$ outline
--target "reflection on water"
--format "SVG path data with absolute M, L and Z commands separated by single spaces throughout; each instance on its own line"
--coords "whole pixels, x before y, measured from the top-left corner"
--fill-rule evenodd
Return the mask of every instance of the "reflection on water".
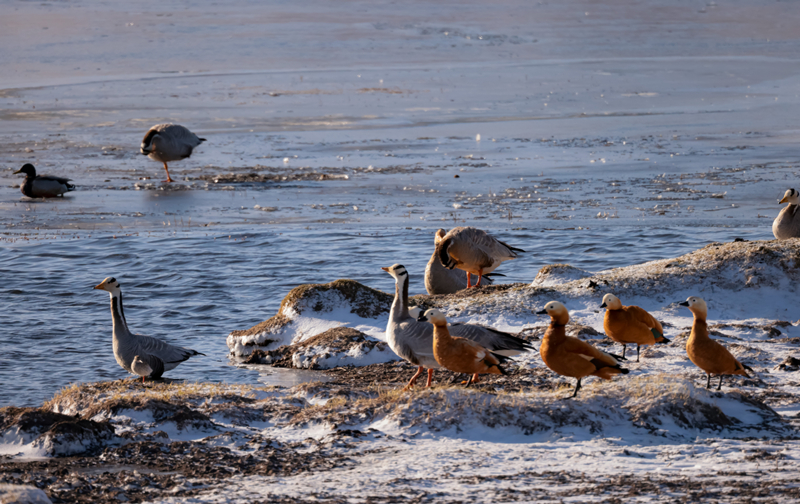
M 208 355 L 189 360 L 167 374 L 171 378 L 217 382 L 284 384 L 323 379 L 320 373 L 293 373 L 249 367 L 239 368 L 229 363 L 225 338 L 230 330 L 250 327 L 273 315 L 287 292 L 298 284 L 350 278 L 387 292 L 393 292 L 393 281 L 379 267 L 401 262 L 411 271 L 411 294 L 424 292 L 422 274 L 433 248 L 433 230 L 365 229 L 336 231 L 289 229 L 282 232 L 242 233 L 215 237 L 200 232 L 166 236 L 102 238 L 43 242 L 0 247 L 0 288 L 6 308 L 0 312 L 0 405 L 36 405 L 69 383 L 117 379 L 127 376 L 114 360 L 111 347 L 111 322 L 108 294 L 91 289 L 107 275 L 119 279 L 126 297 L 126 315 L 132 330 L 192 348 Z M 564 262 L 594 271 L 680 255 L 715 241 L 731 241 L 735 236 L 763 238 L 763 230 L 744 228 L 639 228 L 611 227 L 588 230 L 497 230 L 493 233 L 527 252 L 521 258 L 500 267 L 505 282 L 531 282 L 541 265 Z

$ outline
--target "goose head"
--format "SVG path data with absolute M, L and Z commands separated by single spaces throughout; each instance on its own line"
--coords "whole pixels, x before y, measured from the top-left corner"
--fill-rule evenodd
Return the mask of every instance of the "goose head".
M 140 149 L 141 154 L 148 155 L 157 148 L 157 143 L 161 141 L 161 137 L 156 129 L 151 129 L 145 136 L 141 144 Z
M 433 308 L 429 309 L 420 315 L 417 319 L 420 322 L 429 322 L 436 326 L 447 326 L 447 321 L 445 315 L 437 309 Z
M 414 306 L 408 309 L 410 317 L 416 320 L 422 314 L 422 310 L 420 307 Z
M 620 300 L 614 295 L 610 293 L 604 295 L 600 308 L 606 308 L 609 310 L 618 310 L 622 308 L 622 304 Z
M 701 298 L 696 296 L 690 296 L 686 301 L 679 303 L 679 305 L 688 307 L 693 314 L 703 319 L 705 319 L 707 315 L 707 305 L 705 301 Z
M 395 264 L 389 267 L 382 267 L 381 269 L 387 272 L 399 282 L 400 281 L 408 276 L 408 273 L 404 266 L 400 264 Z
M 783 197 L 778 203 L 787 203 L 795 205 L 800 205 L 800 194 L 796 189 L 791 188 L 786 191 Z
M 549 315 L 554 323 L 561 325 L 565 325 L 569 320 L 569 314 L 567 308 L 561 303 L 557 301 L 550 301 L 545 305 L 544 309 L 535 313 L 542 315 Z
M 94 289 L 104 290 L 108 292 L 113 296 L 119 295 L 121 291 L 120 287 L 120 283 L 113 277 L 107 277 L 99 284 L 94 287 Z
M 132 370 L 144 372 L 147 376 L 152 372 L 152 368 L 137 355 L 133 359 L 131 366 Z
M 35 168 L 32 164 L 28 163 L 26 163 L 17 171 L 13 173 L 15 174 L 24 173 L 27 177 L 34 178 L 36 177 L 36 172 Z
M 446 232 L 445 230 L 441 228 L 436 231 L 434 239 L 434 243 L 437 244 L 446 236 Z

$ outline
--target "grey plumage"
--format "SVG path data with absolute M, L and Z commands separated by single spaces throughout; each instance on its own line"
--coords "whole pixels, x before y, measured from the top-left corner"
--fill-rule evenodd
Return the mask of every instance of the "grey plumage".
M 427 264 L 424 278 L 426 290 L 430 295 L 439 294 L 451 294 L 467 288 L 468 286 L 466 275 L 460 270 L 445 268 L 440 261 L 435 250 Z M 434 242 L 436 246 L 447 233 L 443 228 L 436 231 Z M 485 284 L 492 285 L 493 279 L 486 274 L 483 276 Z
M 171 182 L 172 180 L 169 174 L 167 163 L 173 161 L 181 160 L 191 156 L 193 149 L 206 140 L 204 138 L 200 138 L 184 126 L 173 124 L 159 124 L 150 128 L 144 137 L 140 147 L 141 153 L 152 159 L 163 163 L 168 177 L 166 181 Z
M 418 366 L 436 369 L 440 367 L 433 356 L 433 326 L 427 323 L 419 322 L 410 316 L 408 306 L 408 272 L 402 265 L 396 264 L 391 267 L 383 269 L 394 277 L 396 282 L 395 296 L 391 309 L 386 333 L 389 346 L 400 357 Z M 510 334 L 475 324 L 456 324 L 449 325 L 451 335 L 466 338 L 476 342 L 492 352 L 507 356 L 517 355 L 534 348 L 531 344 Z
M 132 361 L 131 366 L 133 373 L 143 377 L 148 377 L 156 379 L 160 378 L 165 370 L 163 361 L 159 358 L 155 356 L 147 354 L 142 355 L 136 355 Z
M 42 198 L 62 196 L 67 192 L 75 190 L 75 186 L 68 182 L 72 179 L 47 175 L 37 175 L 35 168 L 32 164 L 26 163 L 22 168 L 13 174 L 24 173 L 26 177 L 20 188 L 22 193 L 26 196 L 32 198 Z
M 136 334 L 129 331 L 124 313 L 120 284 L 113 278 L 109 277 L 103 280 L 95 289 L 105 290 L 110 293 L 113 328 L 113 349 L 116 360 L 121 367 L 127 371 L 133 373 L 132 363 L 135 356 L 161 359 L 163 368 L 161 372 L 173 370 L 177 365 L 193 356 L 205 355 L 194 350 L 169 344 L 161 340 L 148 336 Z M 152 369 L 156 370 L 157 366 L 150 364 Z
M 800 237 L 800 199 L 800 195 L 796 189 L 788 189 L 779 203 L 788 203 L 788 205 L 782 209 L 778 216 L 773 223 L 772 230 L 775 237 L 780 240 L 798 237 Z
M 470 283 L 470 274 L 478 275 L 479 279 L 476 285 L 480 285 L 482 276 L 492 272 L 504 261 L 517 258 L 517 252 L 524 252 L 524 250 L 513 247 L 495 238 L 484 231 L 473 227 L 457 227 L 452 229 L 436 243 L 436 254 L 443 266 L 448 269 L 457 268 L 466 271 L 468 284 Z

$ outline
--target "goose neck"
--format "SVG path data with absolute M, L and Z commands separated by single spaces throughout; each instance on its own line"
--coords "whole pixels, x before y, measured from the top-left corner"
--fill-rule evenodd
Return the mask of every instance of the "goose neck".
M 111 307 L 114 335 L 118 334 L 125 335 L 129 334 L 127 323 L 125 318 L 121 291 L 115 294 L 111 294 Z
M 408 275 L 406 274 L 400 279 L 396 279 L 395 290 L 395 295 L 392 306 L 392 316 L 397 319 L 410 317 L 408 309 Z

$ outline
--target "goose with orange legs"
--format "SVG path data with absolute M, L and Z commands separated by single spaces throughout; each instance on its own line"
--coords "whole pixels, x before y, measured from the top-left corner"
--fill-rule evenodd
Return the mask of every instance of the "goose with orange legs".
M 503 375 L 507 374 L 500 364 L 509 361 L 508 357 L 491 352 L 476 342 L 462 337 L 454 337 L 450 334 L 446 317 L 438 309 L 429 309 L 418 317 L 418 322 L 430 322 L 433 326 L 433 348 L 434 358 L 440 366 L 454 372 L 467 374 L 471 375 L 466 382 L 466 386 L 476 382 L 479 374 L 498 374 Z
M 629 374 L 628 370 L 621 367 L 619 361 L 623 359 L 619 356 L 600 351 L 589 344 L 574 337 L 567 336 L 565 328 L 569 320 L 569 314 L 566 307 L 558 301 L 549 301 L 538 314 L 551 316 L 551 321 L 544 335 L 539 351 L 544 362 L 551 370 L 560 375 L 578 379 L 573 394 L 568 398 L 575 398 L 581 387 L 581 379 L 587 376 L 596 376 L 608 380 L 618 374 Z
M 716 374 L 720 377 L 718 386 L 716 390 L 720 390 L 724 375 L 738 375 L 749 377 L 745 369 L 749 369 L 737 360 L 724 346 L 710 338 L 707 323 L 707 304 L 703 299 L 695 296 L 691 296 L 685 301 L 678 304 L 687 307 L 693 313 L 694 319 L 690 335 L 686 345 L 686 350 L 690 360 L 707 374 L 707 388 L 711 387 L 711 375 Z
M 207 139 L 199 137 L 184 126 L 173 124 L 157 124 L 150 128 L 144 137 L 140 147 L 141 154 L 145 155 L 152 159 L 163 163 L 168 178 L 163 182 L 173 182 L 168 171 L 168 162 L 181 160 L 190 157 L 194 149 Z
M 468 281 L 466 276 L 459 270 L 445 268 L 439 258 L 435 249 L 426 266 L 424 279 L 426 291 L 431 295 L 438 294 L 449 294 L 457 292 L 468 287 Z M 447 234 L 444 229 L 438 229 L 434 236 L 434 245 L 437 246 Z M 496 273 L 488 273 L 483 275 L 482 279 L 482 283 L 492 285 L 494 276 L 504 276 Z
M 381 268 L 395 278 L 395 296 L 390 311 L 386 332 L 386 339 L 391 349 L 400 357 L 419 367 L 405 387 L 410 388 L 414 386 L 418 377 L 427 369 L 427 377 L 426 388 L 431 386 L 434 370 L 440 367 L 434 356 L 433 349 L 433 327 L 427 323 L 422 323 L 411 317 L 408 301 L 409 293 L 409 273 L 403 265 L 395 264 L 390 267 Z M 449 326 L 450 333 L 476 342 L 492 352 L 506 356 L 513 356 L 534 349 L 533 345 L 522 339 L 495 329 L 473 324 L 462 324 L 456 323 Z
M 623 306 L 620 300 L 614 295 L 609 293 L 604 296 L 600 308 L 606 308 L 604 319 L 604 329 L 609 338 L 623 345 L 622 357 L 624 358 L 627 344 L 637 344 L 637 362 L 639 362 L 641 345 L 666 344 L 670 342 L 663 334 L 663 328 L 660 322 L 643 309 L 637 306 Z
M 465 271 L 467 276 L 467 287 L 473 287 L 471 280 L 471 275 L 478 275 L 478 281 L 474 286 L 479 288 L 483 276 L 495 270 L 502 262 L 517 258 L 517 252 L 526 252 L 521 249 L 513 247 L 495 238 L 484 231 L 473 227 L 456 227 L 447 232 L 436 244 L 435 252 L 441 263 L 447 269 L 457 268 Z

